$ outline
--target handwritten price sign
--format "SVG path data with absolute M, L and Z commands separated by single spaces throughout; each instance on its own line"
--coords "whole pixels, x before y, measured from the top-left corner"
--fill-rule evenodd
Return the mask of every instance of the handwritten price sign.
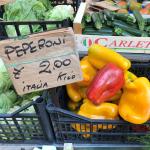
M 75 48 L 74 34 L 71 28 L 63 29 L 36 34 L 30 36 L 24 39 L 13 39 L 5 40 L 0 42 L 0 49 L 1 47 L 0 55 L 3 59 L 7 67 L 10 74 L 15 88 L 18 94 L 22 95 L 23 94 L 45 89 L 58 86 L 67 84 L 82 80 L 82 76 L 80 67 L 79 58 Z

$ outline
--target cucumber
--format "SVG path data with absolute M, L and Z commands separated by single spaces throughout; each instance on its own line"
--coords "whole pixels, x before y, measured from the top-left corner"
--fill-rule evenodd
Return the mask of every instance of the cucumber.
M 114 20 L 113 23 L 114 27 L 118 27 L 131 34 L 131 35 L 140 36 L 138 37 L 142 36 L 143 32 L 135 28 L 134 28 L 127 24 L 119 20 Z
M 102 27 L 102 23 L 97 12 L 95 13 L 93 13 L 92 16 L 92 20 L 94 24 L 94 27 L 97 29 L 101 29 Z
M 145 20 L 144 19 L 138 10 L 134 10 L 133 13 L 135 17 L 138 24 L 140 30 L 143 31 L 145 27 Z

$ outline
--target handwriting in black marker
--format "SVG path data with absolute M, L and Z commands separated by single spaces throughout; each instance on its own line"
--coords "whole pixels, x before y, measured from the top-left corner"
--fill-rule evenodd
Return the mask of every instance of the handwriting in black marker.
M 75 75 L 73 72 L 73 70 L 70 74 L 66 73 L 60 72 L 57 78 L 57 81 L 62 81 L 63 80 L 64 81 L 69 80 L 73 79 L 71 80 L 75 79 L 76 76 Z
M 23 92 L 36 90 L 43 89 L 49 88 L 48 87 L 48 83 L 46 82 L 42 82 L 41 79 L 39 83 L 25 84 L 25 82 L 23 82 L 24 86 L 23 84 L 23 89 L 22 90 Z
M 23 67 L 19 69 L 15 68 L 14 67 L 13 75 L 14 73 L 14 78 L 17 79 L 21 78 L 20 77 L 21 71 L 25 68 Z
M 71 60 L 69 59 L 65 59 L 63 62 L 64 67 L 65 66 L 69 66 L 71 64 Z
M 39 70 L 39 74 L 44 73 L 44 72 L 47 73 L 52 73 L 50 69 L 49 70 L 50 64 L 51 63 L 47 60 L 45 60 L 41 62 L 39 66 L 40 68 L 44 68 L 40 71 Z
M 61 45 L 61 40 L 62 39 L 58 38 L 58 42 L 54 41 L 53 44 L 53 46 L 57 45 Z
M 55 60 L 54 62 L 54 66 L 57 68 L 61 68 L 63 64 L 63 66 L 69 66 L 71 64 L 71 60 L 70 59 L 66 59 L 63 61 L 59 60 Z
M 66 73 L 60 72 L 57 78 L 57 81 L 61 80 L 60 81 L 64 78 L 62 77 L 64 77 L 68 74 Z
M 11 60 L 10 55 L 12 53 L 15 51 L 15 48 L 11 46 L 5 46 L 5 53 L 7 56 L 9 60 Z
M 62 61 L 60 60 L 56 60 L 54 61 L 54 65 L 56 68 L 60 68 L 62 65 Z

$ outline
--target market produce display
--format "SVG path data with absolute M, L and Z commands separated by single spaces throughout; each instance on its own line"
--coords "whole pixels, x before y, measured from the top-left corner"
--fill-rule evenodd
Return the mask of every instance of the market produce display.
M 134 10 L 133 13 L 134 15 L 132 16 L 129 14 L 114 12 L 107 10 L 102 10 L 104 11 L 89 13 L 85 13 L 83 20 L 82 19 L 83 34 L 93 35 L 110 36 L 124 36 L 149 37 L 150 35 L 150 18 L 144 19 L 143 17 L 138 10 Z
M 68 109 L 81 116 L 91 119 L 95 119 L 114 120 L 122 119 L 128 122 L 135 124 L 142 124 L 148 121 L 150 117 L 150 84 L 149 80 L 145 77 L 138 77 L 134 74 L 128 70 L 131 66 L 131 62 L 127 59 L 116 52 L 110 49 L 97 44 L 93 44 L 88 50 L 88 55 L 82 58 L 80 63 L 83 75 L 83 80 L 79 82 L 67 85 L 66 84 L 66 88 L 68 95 L 70 99 L 68 103 Z M 82 129 L 79 124 L 72 124 L 72 127 L 79 132 L 82 131 Z M 100 124 L 97 129 L 93 127 L 93 132 L 97 132 L 94 130 L 102 129 L 106 129 L 106 127 Z M 86 129 L 83 127 L 83 133 L 85 129 L 87 133 L 90 130 L 90 125 L 87 124 Z M 115 128 L 116 127 L 110 124 L 109 129 Z M 85 134 L 84 137 L 88 137 L 91 135 Z
M 50 0 L 17 0 L 13 3 L 10 3 L 4 6 L 4 8 L 5 12 L 4 12 L 2 20 L 7 21 L 38 21 L 42 20 L 49 21 L 61 21 L 65 19 L 69 19 L 73 20 L 74 10 L 72 6 L 70 5 L 60 5 L 53 7 L 52 6 L 50 2 Z M 16 35 L 16 31 L 14 26 L 13 25 L 9 25 L 6 27 L 6 31 L 9 37 L 17 36 Z M 21 34 L 22 35 L 27 35 L 30 33 L 30 29 L 29 26 L 25 25 L 21 25 L 19 26 Z M 40 25 L 34 25 L 32 26 L 33 32 L 38 32 L 43 31 Z M 48 25 L 47 28 L 48 30 L 55 29 L 58 27 L 54 24 L 50 24 L 52 25 Z

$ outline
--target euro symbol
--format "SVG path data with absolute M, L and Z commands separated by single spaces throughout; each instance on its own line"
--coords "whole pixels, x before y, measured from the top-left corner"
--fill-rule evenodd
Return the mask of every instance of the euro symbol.
M 17 79 L 21 78 L 20 77 L 21 71 L 25 68 L 23 67 L 19 69 L 18 68 L 14 68 L 13 75 L 14 73 L 14 78 Z

